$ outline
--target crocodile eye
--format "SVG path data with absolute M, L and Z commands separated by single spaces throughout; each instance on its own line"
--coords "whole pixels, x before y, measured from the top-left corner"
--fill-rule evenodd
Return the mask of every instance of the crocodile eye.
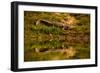
M 62 27 L 65 29 L 63 30 L 68 30 L 70 28 L 66 26 L 67 27 Z

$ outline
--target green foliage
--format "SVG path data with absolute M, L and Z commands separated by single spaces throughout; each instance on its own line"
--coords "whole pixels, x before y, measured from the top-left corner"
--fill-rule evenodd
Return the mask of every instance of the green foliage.
M 40 24 L 41 25 L 35 25 L 33 24 L 30 28 L 33 33 L 37 33 L 50 34 L 57 34 L 55 35 L 60 34 L 58 35 L 63 34 L 63 30 L 59 29 L 61 28 L 53 27 L 52 25 L 52 27 Z
M 32 49 L 35 48 L 41 48 L 39 49 L 45 48 L 56 49 L 62 46 L 62 42 L 58 40 L 54 40 L 50 41 L 36 41 L 32 42 Z

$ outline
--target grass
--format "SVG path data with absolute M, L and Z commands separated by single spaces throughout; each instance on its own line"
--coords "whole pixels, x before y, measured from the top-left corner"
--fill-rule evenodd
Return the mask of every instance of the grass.
M 54 34 L 58 35 L 59 34 L 60 35 L 65 33 L 62 32 L 64 31 L 59 28 L 52 26 L 53 27 L 49 27 L 45 25 L 39 24 L 40 25 L 35 25 L 33 24 L 30 28 L 30 30 L 34 33 L 38 33 L 36 34 L 41 33 L 45 34 L 43 33 L 48 34 Z

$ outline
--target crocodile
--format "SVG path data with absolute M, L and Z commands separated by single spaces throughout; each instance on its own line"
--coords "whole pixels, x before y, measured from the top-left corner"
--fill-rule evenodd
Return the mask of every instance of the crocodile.
M 48 20 L 42 19 L 40 19 L 36 21 L 36 25 L 40 24 L 41 23 L 45 24 L 47 26 L 53 26 L 57 27 L 62 28 L 65 30 L 71 29 L 71 27 L 63 23 L 59 22 L 52 21 L 52 22 Z

